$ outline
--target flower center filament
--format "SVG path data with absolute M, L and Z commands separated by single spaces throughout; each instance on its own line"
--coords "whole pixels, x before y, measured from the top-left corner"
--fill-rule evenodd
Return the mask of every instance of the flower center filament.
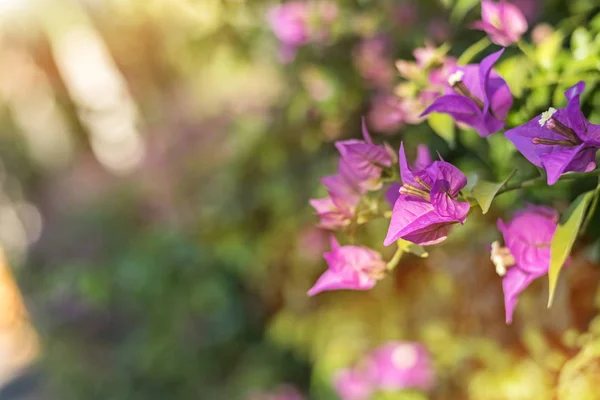
M 558 119 L 554 118 L 554 114 L 559 111 L 551 106 L 548 110 L 542 113 L 538 122 L 540 127 L 544 127 L 566 138 L 568 140 L 554 140 L 538 138 L 535 138 L 531 141 L 535 144 L 544 144 L 551 145 L 572 146 L 582 143 L 582 142 L 573 130 L 562 123 Z
M 545 127 L 550 130 L 563 136 L 575 144 L 581 143 L 581 140 L 577 136 L 574 131 L 574 130 L 566 126 L 556 119 L 552 117 L 545 123 Z
M 428 184 L 423 180 L 419 177 L 417 177 L 419 176 L 415 177 L 415 181 L 421 186 L 427 190 L 429 193 L 431 190 L 431 186 Z
M 470 99 L 476 103 L 477 107 L 483 111 L 484 105 L 483 101 L 473 94 L 466 86 L 462 80 L 464 76 L 464 72 L 459 70 L 449 76 L 448 80 L 448 84 L 459 94 Z
M 515 265 L 515 260 L 509 249 L 505 247 L 501 247 L 498 241 L 494 241 L 492 244 L 491 254 L 490 258 L 494 265 L 495 265 L 496 271 L 499 276 L 503 276 L 506 274 L 507 268 Z
M 415 186 L 408 184 L 404 184 L 400 189 L 399 191 L 401 194 L 413 196 L 421 198 L 430 201 L 430 188 L 424 190 Z
M 570 146 L 574 146 L 578 144 L 573 142 L 569 140 L 558 140 L 548 139 L 537 137 L 536 137 L 532 139 L 532 143 L 536 145 L 549 145 Z

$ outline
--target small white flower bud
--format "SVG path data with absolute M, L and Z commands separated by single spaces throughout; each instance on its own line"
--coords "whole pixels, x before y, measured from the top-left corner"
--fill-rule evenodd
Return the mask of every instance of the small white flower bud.
M 539 125 L 542 127 L 546 126 L 545 125 L 552 117 L 557 111 L 557 109 L 550 107 L 548 110 L 542 113 L 539 121 Z
M 458 70 L 456 71 L 448 77 L 448 84 L 451 86 L 453 86 L 462 81 L 462 80 L 464 76 L 464 72 L 460 70 Z

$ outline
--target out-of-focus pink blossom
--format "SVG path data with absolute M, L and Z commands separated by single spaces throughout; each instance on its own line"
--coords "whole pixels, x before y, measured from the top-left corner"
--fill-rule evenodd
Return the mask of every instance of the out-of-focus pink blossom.
M 388 342 L 372 352 L 367 362 L 367 375 L 369 380 L 374 387 L 384 390 L 419 389 L 426 391 L 433 387 L 435 379 L 434 369 L 427 351 L 421 344 L 413 342 Z
M 532 42 L 536 45 L 539 45 L 553 34 L 555 30 L 551 25 L 544 23 L 540 23 L 534 27 L 531 33 Z
M 418 7 L 416 3 L 412 1 L 405 1 L 396 6 L 394 14 L 396 20 L 398 24 L 398 29 L 405 31 L 410 30 L 418 20 L 419 16 Z
M 392 166 L 392 156 L 384 146 L 374 144 L 368 131 L 363 118 L 362 124 L 363 140 L 359 140 L 353 139 L 335 142 L 336 147 L 340 153 L 342 159 L 346 164 L 358 187 L 365 191 L 372 190 L 378 190 L 382 184 L 381 180 L 382 168 Z
M 394 133 L 405 124 L 419 124 L 425 119 L 420 115 L 428 105 L 443 94 L 448 77 L 455 67 L 456 61 L 453 57 L 448 57 L 431 43 L 427 42 L 425 47 L 415 49 L 413 53 L 415 61 L 398 60 L 395 65 L 399 73 L 406 80 L 395 88 L 395 96 L 390 94 L 378 94 L 373 98 L 369 117 L 370 123 L 375 130 L 384 133 Z
M 269 9 L 267 13 L 267 20 L 272 30 L 281 43 L 280 52 L 279 56 L 282 61 L 286 62 L 293 61 L 298 47 L 305 45 L 311 42 L 317 42 L 325 40 L 328 35 L 328 26 L 334 21 L 337 16 L 338 12 L 337 6 L 332 2 L 328 1 L 312 2 L 294 0 L 283 4 L 274 6 Z
M 391 94 L 380 94 L 373 97 L 371 103 L 371 107 L 367 117 L 370 125 L 375 131 L 389 134 L 397 132 L 404 124 L 405 118 L 407 115 L 405 112 L 405 107 L 399 98 Z
M 364 371 L 358 368 L 347 368 L 349 369 L 344 369 L 337 372 L 334 378 L 334 388 L 341 400 L 370 400 L 373 390 L 372 385 Z
M 308 226 L 299 232 L 296 244 L 296 248 L 300 256 L 305 260 L 312 262 L 319 260 L 323 253 L 327 250 L 328 242 L 328 234 L 324 230 L 316 228 L 313 226 Z
M 312 199 L 308 202 L 316 210 L 316 214 L 320 219 L 318 226 L 324 229 L 337 230 L 349 225 L 355 213 L 360 199 L 360 195 L 365 192 L 356 184 L 355 178 L 351 172 L 345 161 L 342 158 L 339 163 L 338 173 L 321 179 L 328 192 L 328 196 L 324 198 Z
M 449 23 L 444 19 L 438 18 L 434 18 L 428 23 L 427 28 L 427 36 L 437 43 L 441 43 L 446 42 L 450 38 L 451 32 L 451 27 Z
M 491 41 L 501 46 L 508 46 L 518 41 L 528 28 L 528 24 L 526 19 L 521 10 L 516 6 L 503 0 L 497 3 L 492 1 L 483 0 L 481 4 L 482 12 L 482 20 L 475 23 L 473 28 L 485 31 L 489 36 Z
M 392 65 L 392 61 L 390 57 L 390 46 L 389 39 L 381 34 L 373 37 L 362 40 L 355 48 L 353 52 L 354 63 L 362 77 L 376 87 L 388 87 L 392 82 L 394 78 L 394 71 Z
M 309 24 L 310 11 L 308 2 L 298 1 L 290 1 L 290 2 L 275 6 L 270 9 L 267 14 L 268 21 L 275 35 L 282 43 L 295 47 L 308 43 L 310 37 Z

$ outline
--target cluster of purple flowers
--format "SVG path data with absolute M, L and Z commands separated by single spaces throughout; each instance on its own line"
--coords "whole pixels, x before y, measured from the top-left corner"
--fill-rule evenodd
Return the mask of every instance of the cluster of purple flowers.
M 338 371 L 334 378 L 334 388 L 342 400 L 369 400 L 376 391 L 395 391 L 407 389 L 413 389 L 427 391 L 432 388 L 435 378 L 434 369 L 427 350 L 420 344 L 412 342 L 388 342 L 373 351 L 353 367 Z
M 351 140 L 337 141 L 336 146 L 341 156 L 339 162 L 337 174 L 325 177 L 321 181 L 328 191 L 328 197 L 310 200 L 310 204 L 314 207 L 321 220 L 319 224 L 322 228 L 335 230 L 343 228 L 350 224 L 355 215 L 362 194 L 371 191 L 380 189 L 382 185 L 381 176 L 383 169 L 391 166 L 394 161 L 394 155 L 384 146 L 374 144 L 367 130 L 365 122 L 363 120 L 363 134 L 364 140 Z
M 419 124 L 432 113 L 448 114 L 458 126 L 472 129 L 484 138 L 504 130 L 503 134 L 530 163 L 544 170 L 548 185 L 554 185 L 566 172 L 588 172 L 596 169 L 596 154 L 600 146 L 600 126 L 590 123 L 581 110 L 580 98 L 586 87 L 582 80 L 564 92 L 568 104 L 563 108 L 550 108 L 523 125 L 506 129 L 507 116 L 513 105 L 513 97 L 507 82 L 493 69 L 507 47 L 519 42 L 537 13 L 533 0 L 481 0 L 481 19 L 472 25 L 473 29 L 484 31 L 491 42 L 503 48 L 490 54 L 477 63 L 462 65 L 454 58 L 446 55 L 446 50 L 429 43 L 413 52 L 414 61 L 398 60 L 395 65 L 403 81 L 394 88 L 389 39 L 379 34 L 362 40 L 352 52 L 355 66 L 368 85 L 375 90 L 368 117 L 369 125 L 379 133 L 393 133 L 406 124 Z M 386 144 L 374 144 L 363 119 L 362 125 L 363 139 L 338 141 L 335 145 L 340 155 L 337 173 L 320 180 L 327 190 L 327 197 L 309 200 L 319 219 L 319 227 L 331 231 L 343 231 L 361 222 L 361 212 L 375 210 L 380 216 L 391 217 L 383 246 L 398 243 L 399 252 L 407 242 L 423 246 L 434 245 L 445 241 L 454 227 L 465 222 L 476 200 L 465 192 L 467 178 L 457 167 L 439 157 L 434 159 L 425 144 L 418 145 L 414 162 L 408 162 L 403 141 L 397 154 Z M 547 206 L 529 205 L 515 213 L 510 220 L 498 220 L 496 225 L 503 239 L 492 243 L 490 258 L 502 280 L 506 323 L 511 324 L 519 296 L 535 279 L 548 273 L 551 261 L 551 243 L 558 225 L 559 214 Z M 434 383 L 434 371 L 426 349 L 421 344 L 406 342 L 390 342 L 373 351 L 352 367 L 338 371 L 334 379 L 334 388 L 342 400 L 368 400 L 378 391 L 413 389 L 428 391 Z M 371 290 L 395 264 L 386 261 L 381 253 L 365 246 L 341 245 L 331 232 L 331 250 L 324 254 L 328 267 L 308 292 L 309 297 L 330 290 Z M 282 53 L 289 59 L 299 47 L 327 35 L 322 28 L 333 21 L 338 11 L 325 1 L 309 2 L 293 1 L 270 10 L 269 19 L 273 30 L 282 44 Z M 391 212 L 381 213 L 368 192 L 384 190 Z M 309 23 L 311 13 L 321 25 L 319 29 Z M 400 180 L 395 179 L 395 164 L 398 164 Z
M 445 241 L 455 224 L 464 224 L 471 207 L 463 190 L 468 180 L 457 167 L 441 159 L 434 161 L 425 145 L 419 146 L 416 159 L 412 166 L 408 162 L 402 142 L 397 160 L 387 146 L 374 144 L 363 121 L 364 140 L 345 140 L 335 144 L 341 154 L 338 173 L 322 180 L 328 191 L 328 198 L 310 200 L 320 219 L 320 228 L 340 230 L 357 221 L 357 211 L 366 192 L 381 189 L 384 169 L 391 176 L 391 166 L 398 160 L 401 182 L 388 185 L 385 196 L 392 207 L 390 224 L 383 244 L 387 246 L 401 239 L 419 245 L 432 245 Z M 430 104 L 415 117 L 415 122 L 433 112 L 449 114 L 457 124 L 470 127 L 484 138 L 502 130 L 513 100 L 508 84 L 492 69 L 503 53 L 502 49 L 484 58 L 479 64 L 457 65 L 454 59 L 440 55 L 435 48 L 429 46 L 415 51 L 416 63 L 398 62 L 397 67 L 405 78 L 427 69 L 430 89 L 419 94 L 419 102 L 427 98 Z M 595 156 L 600 144 L 600 125 L 591 124 L 581 112 L 580 97 L 586 86 L 583 81 L 565 91 L 567 106 L 561 109 L 551 108 L 524 125 L 507 130 L 504 134 L 530 162 L 546 171 L 548 185 L 554 184 L 563 173 L 571 171 L 587 172 L 596 168 Z M 548 272 L 550 261 L 550 244 L 557 226 L 558 214 L 547 207 L 531 206 L 517 213 L 511 222 L 498 221 L 498 228 L 503 235 L 504 247 L 497 241 L 492 246 L 491 259 L 503 281 L 507 324 L 511 322 L 518 295 L 536 278 Z M 362 246 L 342 246 L 332 237 L 332 251 L 325 254 L 329 268 L 309 291 L 309 296 L 323 291 L 343 289 L 366 290 L 373 288 L 378 280 L 384 277 L 388 267 L 380 253 Z M 494 43 L 506 45 L 516 42 L 527 29 L 527 21 L 518 8 L 509 3 L 483 1 L 482 18 L 474 27 L 486 31 Z M 350 378 L 356 372 L 348 372 Z

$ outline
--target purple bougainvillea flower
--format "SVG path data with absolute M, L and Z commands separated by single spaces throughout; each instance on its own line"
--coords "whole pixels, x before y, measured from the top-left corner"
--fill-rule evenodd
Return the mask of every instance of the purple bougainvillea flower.
M 310 200 L 309 203 L 315 208 L 320 219 L 319 227 L 327 229 L 340 229 L 348 225 L 354 216 L 362 194 L 368 191 L 380 189 L 382 185 L 381 178 L 382 168 L 391 166 L 395 160 L 389 149 L 384 146 L 373 144 L 363 119 L 362 126 L 364 141 L 354 139 L 336 142 L 336 146 L 341 154 L 337 174 L 322 178 L 321 181 L 328 191 L 328 197 Z
M 549 268 L 550 258 L 550 244 L 557 226 L 558 214 L 552 208 L 541 206 L 531 206 L 515 214 L 510 222 L 505 223 L 499 218 L 498 223 L 498 228 L 503 235 L 505 247 L 501 247 L 497 241 L 492 244 L 491 259 L 495 265 L 497 273 L 504 278 L 502 283 L 505 301 L 506 323 L 511 323 L 513 314 L 519 295 L 534 279 L 547 273 Z
M 360 187 L 356 184 L 355 179 L 344 160 L 340 160 L 338 173 L 321 179 L 321 183 L 327 188 L 328 196 L 324 198 L 312 199 L 308 202 L 316 210 L 316 214 L 320 219 L 318 226 L 324 229 L 336 230 L 341 229 L 349 224 L 354 216 L 360 199 L 361 191 Z
M 417 173 L 425 169 L 428 165 L 432 163 L 431 155 L 427 146 L 423 144 L 419 144 L 417 148 L 417 154 L 416 159 L 413 165 L 413 173 Z M 393 207 L 400 194 L 400 188 L 403 186 L 399 183 L 392 183 L 386 191 L 385 196 L 387 202 Z
M 372 140 L 367 129 L 364 117 L 362 123 L 362 129 L 364 140 L 351 139 L 337 142 L 336 147 L 340 153 L 349 170 L 349 174 L 353 175 L 356 183 L 364 190 L 378 190 L 381 186 L 381 179 L 382 167 L 390 167 L 393 161 L 392 157 L 384 146 L 373 144 Z
M 480 136 L 485 137 L 502 129 L 505 125 L 504 121 L 513 101 L 509 87 L 503 79 L 491 69 L 504 50 L 503 49 L 484 58 L 481 63 L 455 67 L 453 73 L 449 76 L 445 94 L 434 101 L 422 114 L 423 116 L 433 112 L 445 113 L 451 115 L 456 122 L 465 124 L 476 130 Z
M 483 0 L 481 4 L 482 12 L 482 20 L 475 23 L 472 28 L 485 31 L 493 42 L 501 46 L 509 46 L 518 41 L 528 28 L 527 20 L 520 8 L 503 0 L 497 3 L 496 2 Z
M 401 238 L 420 245 L 432 245 L 445 240 L 453 225 L 457 223 L 464 223 L 470 207 L 469 202 L 461 202 L 457 200 L 459 192 L 466 185 L 467 180 L 464 174 L 450 163 L 443 161 L 436 161 L 419 170 L 413 169 L 408 165 L 402 142 L 399 154 L 400 172 L 403 185 L 400 189 L 400 194 L 394 205 L 387 235 L 384 242 L 386 246 Z
M 566 108 L 560 109 L 551 108 L 534 119 L 523 125 L 505 132 L 506 136 L 531 163 L 546 170 L 548 184 L 552 185 L 557 181 L 562 173 L 572 171 L 586 172 L 592 170 L 596 167 L 595 156 L 600 144 L 600 125 L 590 124 L 580 110 L 579 96 L 585 89 L 585 82 L 579 82 L 564 93 L 569 103 Z
M 366 374 L 361 370 L 357 368 L 350 368 L 346 369 L 342 369 L 335 374 L 333 385 L 335 390 L 341 400 L 368 400 L 370 399 L 374 389 Z
M 416 389 L 425 390 L 431 389 L 434 384 L 435 377 L 433 367 L 428 352 L 421 344 L 412 342 L 389 342 L 373 351 L 368 359 L 366 369 L 369 380 L 374 387 L 384 390 Z
M 331 240 L 331 251 L 323 255 L 328 264 L 328 270 L 324 272 L 314 285 L 308 292 L 309 297 L 324 291 L 335 290 L 368 290 L 374 287 L 377 281 L 383 278 L 387 265 L 379 253 L 366 247 L 349 245 L 347 246 L 340 246 L 336 239 L 332 235 Z

